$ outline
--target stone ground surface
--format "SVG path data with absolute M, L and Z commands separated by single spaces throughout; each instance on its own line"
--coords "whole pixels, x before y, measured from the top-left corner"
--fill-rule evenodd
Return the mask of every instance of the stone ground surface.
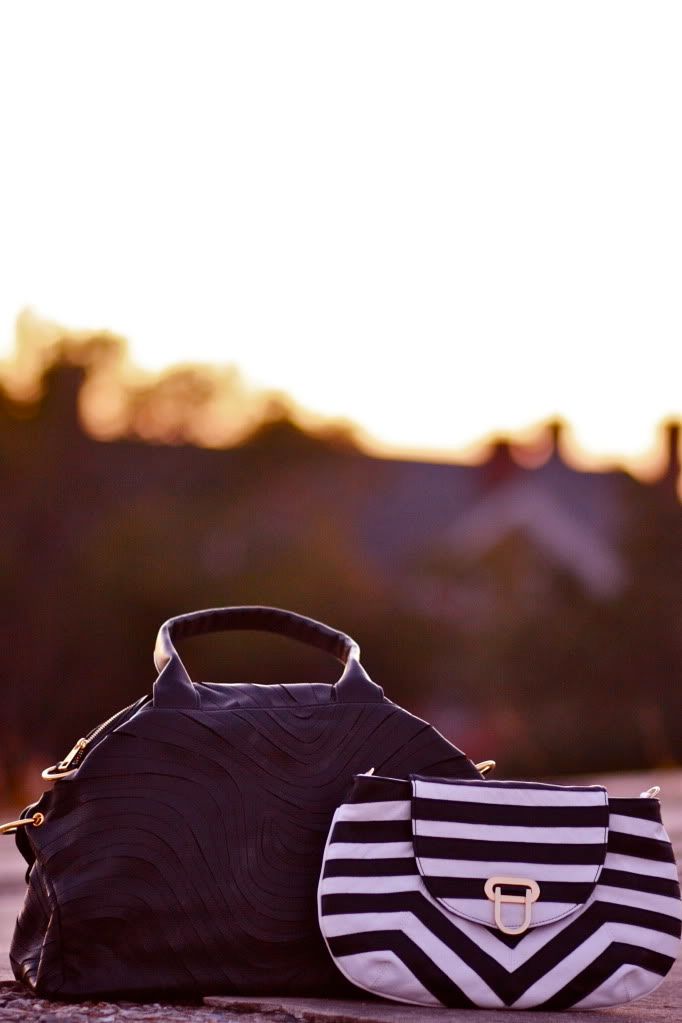
M 133 1021 L 175 1023 L 445 1023 L 538 1023 L 682 1023 L 682 960 L 655 993 L 627 1006 L 602 1011 L 549 1013 L 539 1012 L 496 1012 L 484 1010 L 461 1010 L 427 1009 L 376 1000 L 340 1001 L 295 998 L 209 997 L 201 1005 L 139 1004 L 129 1002 L 72 1004 L 35 999 L 13 981 L 7 953 L 16 915 L 24 894 L 23 862 L 12 839 L 0 836 L 0 1021 L 26 1021 L 33 1023 L 126 1023 Z M 660 784 L 664 821 L 678 853 L 678 860 L 682 858 L 682 772 L 659 772 L 655 775 L 596 777 L 588 780 L 605 784 L 614 795 L 637 795 L 654 784 Z M 5 820 L 17 815 L 15 808 L 0 818 Z

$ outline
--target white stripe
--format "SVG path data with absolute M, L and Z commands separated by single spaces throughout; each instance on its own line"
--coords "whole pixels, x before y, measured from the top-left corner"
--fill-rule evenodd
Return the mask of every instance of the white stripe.
M 648 876 L 678 880 L 678 871 L 675 863 L 662 862 L 607 852 L 604 869 L 618 870 Z
M 347 876 L 323 878 L 320 883 L 320 891 L 321 895 L 332 894 L 378 894 L 421 890 L 423 882 L 419 875 L 398 876 L 349 877 Z
M 454 900 L 439 897 L 437 901 L 451 911 L 452 914 L 461 915 L 487 926 L 494 926 L 494 910 L 493 903 L 486 899 L 476 899 L 458 898 Z M 575 911 L 577 904 L 573 903 L 547 902 L 543 903 L 538 902 L 532 906 L 531 928 L 565 916 Z M 517 927 L 521 925 L 524 919 L 525 907 L 519 904 L 506 904 L 501 907 L 502 920 L 505 925 L 512 927 Z M 447 917 L 453 922 L 452 916 Z
M 674 957 L 679 953 L 680 940 L 670 936 L 627 925 L 612 923 L 591 935 L 578 947 L 528 989 L 513 1005 L 514 1008 L 530 1008 L 543 1002 L 560 990 L 574 977 L 587 967 L 614 942 L 621 942 L 655 950 Z
M 567 827 L 545 827 L 503 826 L 491 824 L 473 824 L 426 820 L 414 820 L 415 834 L 421 837 L 440 837 L 444 838 L 487 841 L 494 841 L 499 843 L 518 842 L 576 845 L 605 844 L 607 832 L 604 827 L 589 827 L 585 828 Z
M 376 952 L 358 953 L 335 957 L 335 963 L 340 970 L 353 984 L 375 994 L 378 985 L 390 993 L 390 997 L 397 1001 L 427 1005 L 440 1006 L 440 1001 L 426 989 L 399 958 L 390 949 Z M 361 978 L 365 983 L 360 983 Z
M 409 820 L 411 816 L 411 805 L 408 799 L 392 801 L 360 803 L 347 803 L 342 805 L 337 812 L 335 821 L 369 821 L 378 822 L 397 820 Z
M 402 842 L 370 843 L 357 843 L 329 842 L 324 855 L 324 859 L 343 859 L 347 858 L 361 860 L 383 858 L 414 858 L 414 853 L 412 841 L 404 841 Z
M 334 915 L 322 917 L 323 932 L 328 939 L 339 935 L 384 930 L 399 930 L 405 934 L 450 977 L 453 981 L 475 1004 L 490 1008 L 503 1008 L 504 1004 L 482 978 L 409 912 Z M 391 998 L 391 991 L 374 988 L 375 993 Z
M 452 877 L 486 879 L 495 875 L 510 875 L 531 878 L 538 882 L 551 881 L 594 882 L 596 874 L 596 865 L 528 863 L 501 861 L 479 861 L 430 858 L 420 858 L 422 873 L 429 878 L 438 877 Z
M 630 834 L 642 837 L 655 839 L 661 841 L 669 842 L 669 838 L 662 824 L 658 822 L 651 821 L 638 818 L 615 814 L 611 814 L 609 818 L 609 829 L 614 832 Z
M 577 1009 L 588 1009 L 619 1005 L 653 992 L 666 978 L 639 967 L 634 967 L 630 964 L 623 964 L 598 987 L 582 1000 L 576 1003 L 572 1008 Z
M 483 783 L 479 785 L 460 785 L 456 783 L 446 783 L 419 781 L 414 781 L 415 794 L 421 798 L 429 798 L 450 801 L 456 801 L 523 806 L 558 806 L 578 808 L 606 804 L 606 794 L 602 789 L 592 790 L 571 791 L 547 789 L 495 788 Z
M 658 895 L 631 889 L 608 886 L 598 883 L 596 889 L 596 899 L 601 902 L 634 907 L 659 913 L 678 919 L 682 918 L 682 905 L 678 898 Z

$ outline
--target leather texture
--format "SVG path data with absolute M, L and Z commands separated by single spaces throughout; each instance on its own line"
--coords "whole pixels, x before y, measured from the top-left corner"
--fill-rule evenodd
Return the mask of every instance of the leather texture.
M 323 943 L 317 919 L 316 891 L 325 840 L 334 811 L 350 789 L 355 775 L 370 770 L 399 780 L 415 772 L 454 778 L 480 778 L 472 762 L 432 727 L 388 700 L 360 665 L 358 646 L 351 638 L 327 625 L 281 609 L 256 606 L 213 609 L 171 619 L 161 627 L 154 653 L 159 674 L 152 698 L 104 729 L 73 775 L 58 781 L 22 814 L 44 813 L 43 825 L 18 829 L 17 843 L 28 862 L 28 889 L 9 953 L 15 976 L 42 996 L 76 998 L 126 996 L 138 999 L 216 993 L 326 995 L 349 990 Z M 274 631 L 330 651 L 345 665 L 336 684 L 215 684 L 191 682 L 173 642 L 184 636 L 234 628 Z

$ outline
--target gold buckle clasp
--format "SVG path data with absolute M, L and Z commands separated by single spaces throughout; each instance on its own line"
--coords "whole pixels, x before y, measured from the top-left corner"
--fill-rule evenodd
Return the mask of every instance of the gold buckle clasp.
M 486 895 L 494 904 L 494 917 L 495 923 L 499 930 L 508 935 L 516 935 L 524 933 L 530 927 L 532 912 L 532 904 L 538 900 L 540 893 L 540 888 L 537 882 L 531 879 L 506 876 L 493 876 L 485 882 L 484 890 Z M 524 919 L 521 925 L 512 928 L 504 924 L 501 918 L 501 907 L 502 903 L 524 904 L 525 908 Z M 503 894 L 500 889 L 504 886 L 524 887 L 526 890 L 524 895 L 513 895 Z

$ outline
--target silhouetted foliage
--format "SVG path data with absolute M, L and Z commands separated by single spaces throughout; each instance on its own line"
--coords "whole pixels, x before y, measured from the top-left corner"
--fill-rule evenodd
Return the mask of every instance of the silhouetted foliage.
M 48 356 L 35 359 L 43 381 L 26 401 L 0 390 L 1 570 L 5 596 L 0 631 L 3 667 L 0 767 L 9 786 L 19 786 L 25 765 L 33 756 L 46 765 L 60 758 L 80 735 L 119 707 L 149 691 L 153 682 L 152 647 L 159 623 L 176 613 L 213 605 L 259 603 L 288 607 L 347 630 L 361 642 L 367 669 L 392 697 L 430 718 L 474 757 L 496 756 L 503 772 L 549 773 L 658 764 L 679 760 L 682 743 L 682 514 L 670 485 L 644 486 L 621 473 L 608 477 L 608 496 L 622 524 L 601 534 L 621 550 L 628 567 L 627 581 L 616 593 L 598 598 L 524 529 L 509 529 L 477 552 L 442 542 L 451 498 L 453 522 L 458 517 L 457 488 L 476 484 L 480 507 L 512 479 L 531 485 L 536 470 L 518 469 L 499 451 L 494 468 L 431 467 L 371 458 L 354 448 L 352 427 L 335 423 L 312 434 L 296 424 L 284 399 L 259 395 L 241 442 L 223 450 L 194 446 L 197 419 L 220 387 L 207 371 L 186 367 L 132 388 L 123 397 L 126 422 L 118 439 L 96 440 L 82 426 L 83 387 L 123 358 L 119 340 L 103 335 L 84 343 L 55 342 Z M 216 681 L 332 681 L 340 672 L 328 659 L 280 639 L 241 634 L 187 643 L 187 662 L 197 679 Z M 572 470 L 555 464 L 545 471 L 561 505 Z M 601 496 L 589 512 L 581 490 L 585 528 L 603 511 Z M 227 371 L 222 382 L 232 380 L 241 411 L 248 406 L 239 380 Z

